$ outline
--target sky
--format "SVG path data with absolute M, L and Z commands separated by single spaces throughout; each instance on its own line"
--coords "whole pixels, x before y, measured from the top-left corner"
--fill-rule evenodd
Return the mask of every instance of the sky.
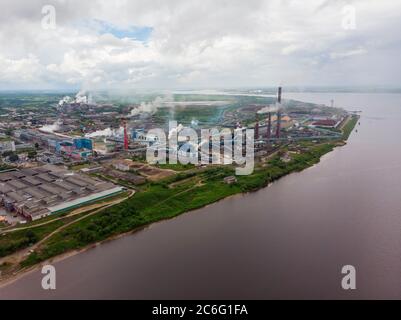
M 292 86 L 397 86 L 401 81 L 401 1 L 379 0 L 304 0 L 119 0 L 0 0 L 0 90 L 35 89 L 79 89 L 88 90 L 154 88 L 174 89 L 183 88 L 260 87 L 279 85 Z

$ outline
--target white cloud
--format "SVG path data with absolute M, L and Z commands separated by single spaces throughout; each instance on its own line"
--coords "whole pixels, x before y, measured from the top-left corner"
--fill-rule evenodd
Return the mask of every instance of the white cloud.
M 366 54 L 367 52 L 368 51 L 363 48 L 357 48 L 355 49 L 342 52 L 334 52 L 330 54 L 330 56 L 332 59 L 345 58 L 360 55 Z
M 11 59 L 0 56 L 0 70 L 1 68 L 0 77 L 0 81 L 16 81 L 21 82 L 28 83 L 35 80 L 41 73 L 41 66 L 39 62 L 38 58 L 31 54 L 29 54 L 28 57 L 19 59 Z
M 89 88 L 140 87 L 227 86 L 289 84 L 366 84 L 367 78 L 363 75 L 365 68 L 370 70 L 369 82 L 382 83 L 400 82 L 401 71 L 395 58 L 401 55 L 400 39 L 397 32 L 401 26 L 401 4 L 391 0 L 375 1 L 358 0 L 352 1 L 328 1 L 320 0 L 302 1 L 257 0 L 205 1 L 181 0 L 170 1 L 158 0 L 115 1 L 101 0 L 83 1 L 73 0 L 41 1 L 2 0 L 0 11 L 0 41 L 3 45 L 0 49 L 0 88 L 27 87 L 41 86 L 46 88 L 75 86 Z M 43 30 L 41 26 L 41 9 L 44 4 L 54 4 L 57 14 L 57 30 Z M 151 28 L 150 38 L 141 41 L 118 35 L 99 25 L 99 21 L 122 32 L 138 28 Z M 342 30 L 342 7 L 347 4 L 355 5 L 357 15 L 357 30 Z M 372 64 L 374 60 L 382 63 Z

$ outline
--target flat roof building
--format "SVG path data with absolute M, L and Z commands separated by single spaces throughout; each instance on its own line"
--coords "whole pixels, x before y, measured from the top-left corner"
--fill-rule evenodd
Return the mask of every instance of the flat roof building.
M 6 182 L 8 186 L 9 185 L 13 190 L 18 190 L 23 189 L 29 186 L 30 185 L 25 184 L 19 180 L 15 179 L 16 180 L 11 180 Z
M 75 173 L 50 165 L 29 169 L 16 170 L 0 173 L 0 204 L 8 211 L 14 211 L 23 216 L 29 220 L 36 220 L 47 216 L 51 214 L 61 212 L 67 210 L 114 195 L 124 189 L 111 183 L 88 177 L 81 174 Z
M 27 183 L 33 186 L 37 186 L 41 184 L 42 182 L 38 179 L 32 176 L 27 176 L 21 179 L 24 183 Z

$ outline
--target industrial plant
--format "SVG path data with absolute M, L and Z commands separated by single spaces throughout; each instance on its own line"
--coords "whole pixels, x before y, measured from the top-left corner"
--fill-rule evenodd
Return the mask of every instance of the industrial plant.
M 182 213 L 199 208 L 238 193 L 255 191 L 292 172 L 302 170 L 318 162 L 321 156 L 344 144 L 360 117 L 355 113 L 331 106 L 308 103 L 286 99 L 285 88 L 271 89 L 270 95 L 257 95 L 243 91 L 208 93 L 177 92 L 173 94 L 159 93 L 139 94 L 128 97 L 110 96 L 104 93 L 80 92 L 76 95 L 47 94 L 42 96 L 9 96 L 0 101 L 0 280 L 17 272 L 24 266 L 34 265 L 73 250 L 77 250 L 121 234 L 142 228 L 154 222 L 175 217 Z
M 0 193 L 3 216 L 17 216 L 24 220 L 35 220 L 118 193 L 124 188 L 136 190 L 148 181 L 156 181 L 173 175 L 175 171 L 143 164 L 147 149 L 152 146 L 162 147 L 157 135 L 148 134 L 149 129 L 160 128 L 170 134 L 169 121 L 174 120 L 178 123 L 176 133 L 182 134 L 187 127 L 196 131 L 199 137 L 201 129 L 230 129 L 233 135 L 236 130 L 254 129 L 255 160 L 262 162 L 284 148 L 298 151 L 302 149 L 297 141 L 309 141 L 313 142 L 337 140 L 341 138 L 341 129 L 352 116 L 343 110 L 283 99 L 284 90 L 279 86 L 276 95 L 269 98 L 253 98 L 239 95 L 235 96 L 170 95 L 145 102 L 129 103 L 96 102 L 92 94 L 81 92 L 74 98 L 66 96 L 46 109 L 33 113 L 25 109 L 6 108 L 7 121 L 0 120 L 0 150 L 5 171 L 0 173 Z M 224 145 L 224 136 L 218 138 L 221 156 L 228 147 Z M 177 140 L 179 148 L 188 142 L 185 135 Z M 198 142 L 192 141 L 194 148 L 200 150 L 203 143 L 200 138 Z M 162 145 L 168 155 L 174 152 L 168 145 Z M 211 165 L 213 156 L 210 143 L 209 156 Z M 288 155 L 281 158 L 285 161 L 292 159 Z

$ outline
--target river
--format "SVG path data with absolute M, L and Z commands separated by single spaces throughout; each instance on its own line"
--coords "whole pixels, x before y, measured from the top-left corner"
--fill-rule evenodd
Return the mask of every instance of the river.
M 255 193 L 235 196 L 212 205 L 151 226 L 140 232 L 100 245 L 95 248 L 56 263 L 57 277 L 57 288 L 54 292 L 41 290 L 41 271 L 33 271 L 0 290 L 0 299 L 18 298 L 55 299 L 63 298 L 136 299 L 280 299 L 295 298 L 310 299 L 401 298 L 401 94 L 300 93 L 296 94 L 285 94 L 285 98 L 292 98 L 304 101 L 329 104 L 333 97 L 336 105 L 351 110 L 362 110 L 361 123 L 352 134 L 347 145 L 336 149 L 322 158 L 320 163 L 300 173 L 294 173 Z M 341 267 L 350 264 L 356 267 L 356 290 L 346 291 L 341 288 Z

